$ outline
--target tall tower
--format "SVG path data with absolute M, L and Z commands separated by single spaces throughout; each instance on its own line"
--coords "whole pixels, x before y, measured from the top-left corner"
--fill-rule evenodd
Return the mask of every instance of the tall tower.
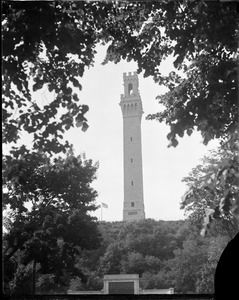
M 143 112 L 141 99 L 138 88 L 138 77 L 135 71 L 132 75 L 131 72 L 127 75 L 126 73 L 123 74 L 124 86 L 124 93 L 121 98 L 120 104 L 123 116 L 123 138 L 124 160 L 124 198 L 123 221 L 127 221 L 140 220 L 145 218 L 143 188 L 142 152 L 141 135 L 141 121 Z

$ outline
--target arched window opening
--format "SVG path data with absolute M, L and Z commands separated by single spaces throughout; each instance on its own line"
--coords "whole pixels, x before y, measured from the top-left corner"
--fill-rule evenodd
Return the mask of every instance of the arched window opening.
M 127 106 L 127 116 L 129 113 L 130 105 L 128 103 Z
M 128 95 L 130 96 L 133 92 L 133 87 L 132 83 L 129 83 L 128 86 Z
M 126 105 L 124 103 L 123 110 L 125 114 L 126 112 Z

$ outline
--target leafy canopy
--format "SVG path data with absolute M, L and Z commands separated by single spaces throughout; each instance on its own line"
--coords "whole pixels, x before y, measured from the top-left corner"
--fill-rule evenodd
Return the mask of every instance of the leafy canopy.
M 63 144 L 61 140 L 65 131 L 74 126 L 80 127 L 85 131 L 88 127 L 85 115 L 89 107 L 79 102 L 79 92 L 82 87 L 78 79 L 84 75 L 85 68 L 92 66 L 94 62 L 95 47 L 98 42 L 107 42 L 113 38 L 117 31 L 115 27 L 115 19 L 123 13 L 133 13 L 135 17 L 140 12 L 140 4 L 135 12 L 136 4 L 129 4 L 122 8 L 113 3 L 95 2 L 91 3 L 82 1 L 76 2 L 3 2 L 3 117 L 3 143 L 17 143 L 20 137 L 20 130 L 33 134 L 33 148 L 55 153 L 64 152 L 69 147 L 68 143 Z M 55 95 L 53 100 L 43 107 L 35 100 L 32 92 L 40 90 L 46 88 Z M 134 22 L 132 22 L 130 33 L 134 31 Z M 120 30 L 122 36 L 126 29 Z M 146 18 L 142 17 L 141 23 Z
M 213 278 L 217 262 L 223 249 L 230 239 L 227 232 L 221 230 L 223 227 L 213 225 L 207 237 L 202 238 L 199 233 L 200 231 L 192 220 L 168 221 L 158 221 L 150 219 L 146 219 L 138 222 L 100 222 L 99 227 L 102 234 L 103 242 L 98 250 L 87 251 L 83 251 L 78 263 L 86 272 L 88 275 L 87 283 L 79 290 L 101 290 L 103 286 L 103 275 L 107 274 L 126 273 L 133 273 L 140 274 L 140 288 L 145 289 L 158 289 L 174 287 L 176 293 L 213 293 Z M 75 279 L 75 283 L 83 283 L 79 279 Z M 73 291 L 77 289 L 72 286 Z
M 26 266 L 33 261 L 40 266 L 40 274 L 53 274 L 58 282 L 67 271 L 74 276 L 81 273 L 75 267 L 75 258 L 79 253 L 79 249 L 96 249 L 100 244 L 101 240 L 96 221 L 89 213 L 97 209 L 95 202 L 98 193 L 91 187 L 92 181 L 96 178 L 97 164 L 93 164 L 91 160 L 87 160 L 79 156 L 75 157 L 71 152 L 65 159 L 60 157 L 53 160 L 43 153 L 27 153 L 20 160 L 9 156 L 5 156 L 4 163 L 3 182 L 4 186 L 3 205 L 6 210 L 4 221 L 5 230 L 3 238 L 4 246 L 4 259 L 6 274 L 6 285 L 10 279 L 14 281 L 14 272 L 7 273 L 8 267 L 16 262 L 15 271 L 23 265 Z
M 238 32 L 238 16 L 235 3 L 207 1 L 178 1 L 142 2 L 87 2 L 83 1 L 71 2 L 29 2 L 7 1 L 3 2 L 3 69 L 3 143 L 16 143 L 22 130 L 33 134 L 33 148 L 57 153 L 65 150 L 69 145 L 62 142 L 64 132 L 74 126 L 79 126 L 85 131 L 88 127 L 85 115 L 89 107 L 79 102 L 79 92 L 81 88 L 79 78 L 83 76 L 86 67 L 93 66 L 96 43 L 109 44 L 104 63 L 111 61 L 117 63 L 122 59 L 133 60 L 138 63 L 138 72 L 144 72 L 144 76 L 152 76 L 156 82 L 167 86 L 169 91 L 158 99 L 166 108 L 162 111 L 147 118 L 166 122 L 170 127 L 169 137 L 170 145 L 177 146 L 177 136 L 183 137 L 185 131 L 189 136 L 196 127 L 201 132 L 205 144 L 211 139 L 221 137 L 230 132 L 238 122 L 237 81 L 237 68 L 236 55 Z M 182 78 L 174 72 L 164 77 L 160 72 L 160 62 L 170 55 L 175 55 L 174 66 L 185 73 Z M 53 100 L 42 108 L 32 95 L 32 91 L 38 91 L 45 87 L 55 95 Z
M 210 152 L 210 156 L 206 156 L 202 159 L 202 163 L 194 168 L 187 177 L 182 180 L 187 183 L 188 189 L 182 199 L 181 208 L 190 214 L 189 217 L 195 221 L 201 223 L 203 218 L 205 218 L 205 225 L 203 228 L 203 233 L 205 233 L 210 225 L 213 219 L 222 220 L 224 223 L 226 228 L 230 231 L 234 228 L 234 230 L 238 231 L 239 208 L 239 169 L 238 152 L 239 148 L 238 139 L 233 138 L 234 146 L 233 148 L 228 141 L 222 145 L 219 149 Z M 237 138 L 239 134 L 235 133 L 235 137 Z

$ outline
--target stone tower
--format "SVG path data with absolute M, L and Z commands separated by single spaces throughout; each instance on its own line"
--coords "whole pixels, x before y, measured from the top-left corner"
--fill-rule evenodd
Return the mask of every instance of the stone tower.
M 123 116 L 123 138 L 124 160 L 124 198 L 123 221 L 130 221 L 145 219 L 143 188 L 142 152 L 141 135 L 141 121 L 143 112 L 141 99 L 138 88 L 138 77 L 135 71 L 132 75 L 131 72 L 127 75 L 126 73 L 123 74 L 124 86 L 124 93 L 121 97 L 120 104 Z

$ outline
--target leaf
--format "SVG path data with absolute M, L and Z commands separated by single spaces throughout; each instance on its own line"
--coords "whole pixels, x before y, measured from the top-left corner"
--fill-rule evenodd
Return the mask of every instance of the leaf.
M 192 132 L 193 134 L 193 129 L 189 128 L 191 129 L 187 129 L 187 132 L 188 136 L 191 136 Z
M 37 80 L 37 81 L 33 86 L 33 90 L 34 92 L 42 88 L 43 86 L 43 81 Z
M 216 206 L 214 210 L 213 215 L 212 215 L 214 219 L 220 219 L 221 217 L 220 207 L 218 206 Z
M 75 88 L 76 87 L 78 87 L 81 91 L 82 87 L 78 80 L 72 77 L 68 78 L 71 80 Z
M 226 214 L 228 214 L 230 212 L 231 204 L 231 194 L 229 191 L 225 193 L 227 194 L 221 199 L 220 206 L 221 210 Z
M 69 130 L 71 126 L 70 124 L 66 124 L 65 126 L 65 130 Z
M 172 146 L 175 147 L 178 145 L 178 142 L 176 138 L 172 138 L 170 141 L 170 142 L 167 147 L 168 147 L 168 148 Z
M 213 213 L 214 215 L 214 210 L 212 209 L 207 209 L 205 213 L 206 215 L 204 219 L 204 223 L 202 229 L 200 233 L 203 236 L 205 236 L 207 233 L 209 229 L 213 219 L 212 220 Z
M 74 101 L 79 101 L 78 95 L 74 93 L 73 96 Z
M 85 122 L 83 122 L 82 129 L 83 133 L 84 132 L 88 129 L 89 125 Z
M 89 110 L 89 106 L 87 105 L 83 105 L 82 104 L 81 109 L 82 114 L 84 114 Z
M 76 123 L 76 127 L 78 127 L 78 128 L 82 126 L 83 125 L 83 121 L 77 121 Z

